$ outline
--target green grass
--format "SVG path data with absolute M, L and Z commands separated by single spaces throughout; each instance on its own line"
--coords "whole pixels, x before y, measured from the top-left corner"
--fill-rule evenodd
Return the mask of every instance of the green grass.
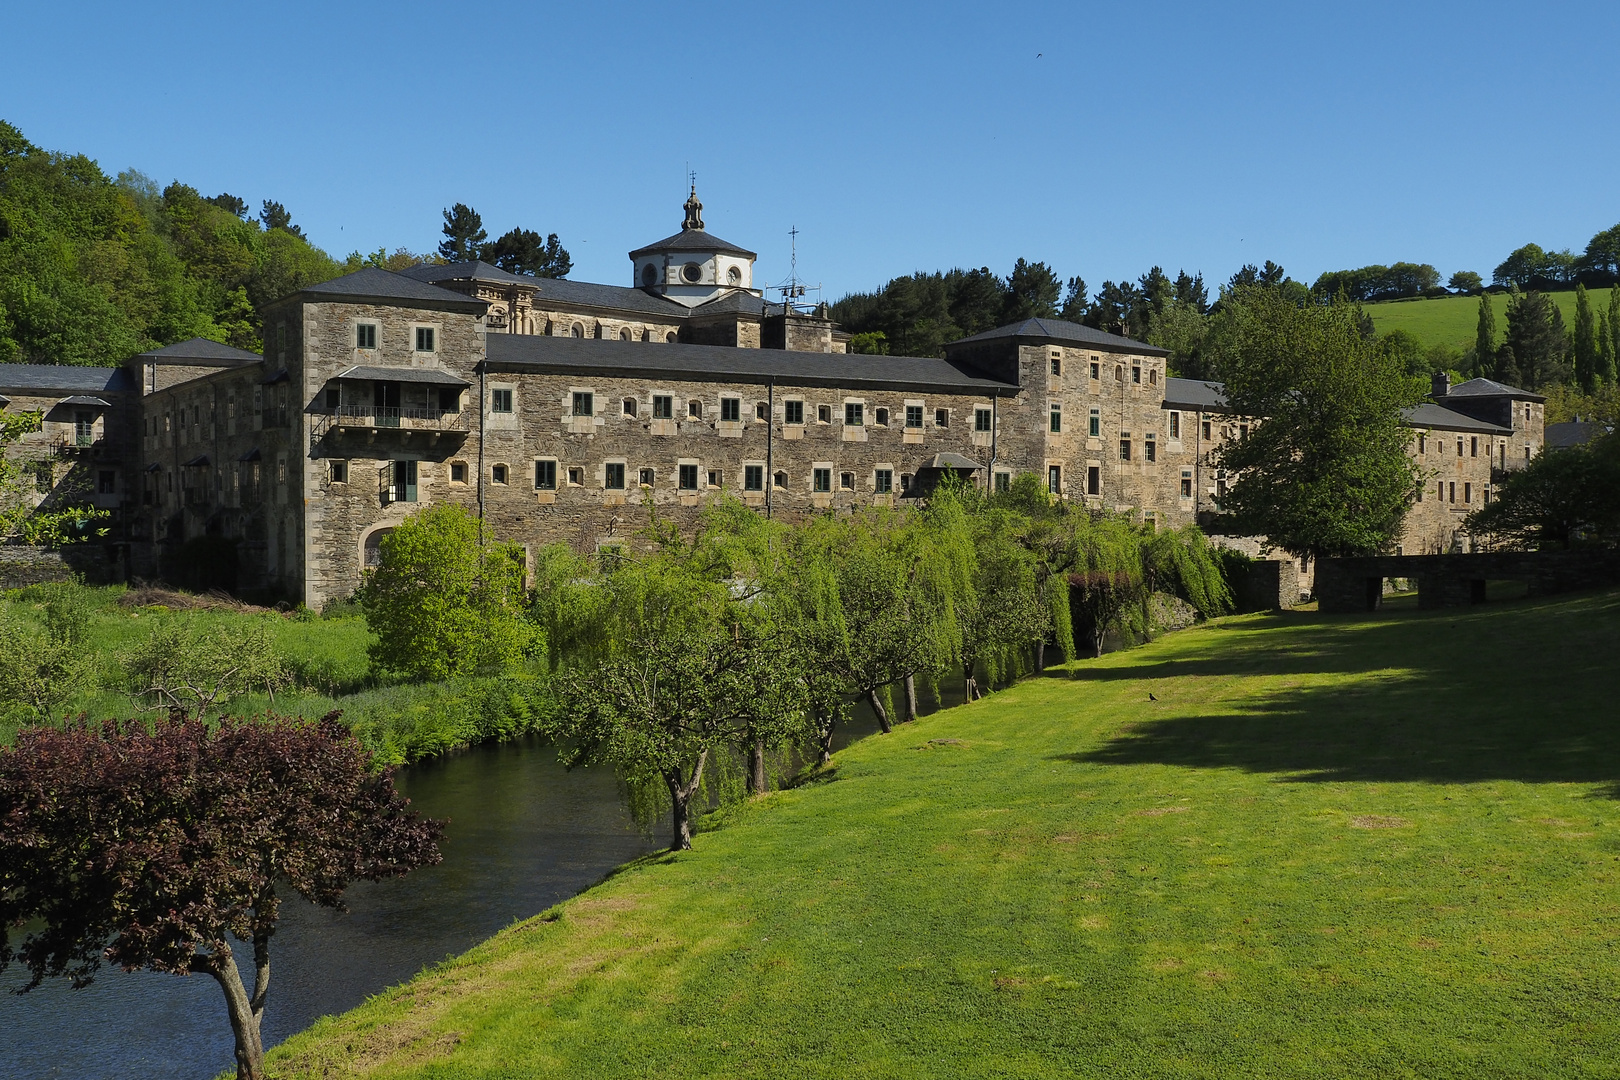
M 1475 342 L 1478 316 L 1478 297 L 1456 296 L 1439 298 L 1393 301 L 1366 305 L 1365 310 L 1372 317 L 1377 333 L 1382 334 L 1398 328 L 1412 333 L 1424 345 L 1447 344 L 1464 347 Z M 1566 328 L 1574 325 L 1576 292 L 1569 290 L 1548 294 L 1561 310 Z M 1499 343 L 1506 330 L 1506 306 L 1508 295 L 1503 293 L 1491 295 L 1497 323 L 1497 339 Z M 1606 311 L 1610 289 L 1589 289 L 1590 301 L 1595 312 Z
M 1620 727 L 1616 720 L 1620 593 L 1438 613 L 1399 610 L 1352 620 L 1307 614 L 1232 619 L 1078 666 L 1075 678 L 1042 678 L 853 745 L 822 780 L 764 797 L 698 836 L 694 852 L 643 859 L 590 890 L 340 1017 L 323 1021 L 272 1053 L 274 1076 L 457 1077 L 1588 1077 L 1620 1075 Z

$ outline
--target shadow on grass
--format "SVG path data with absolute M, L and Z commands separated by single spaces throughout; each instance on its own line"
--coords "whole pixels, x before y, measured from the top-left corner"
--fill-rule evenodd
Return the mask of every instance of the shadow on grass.
M 1235 625 L 1199 654 L 1164 662 L 1081 671 L 1078 681 L 1133 680 L 1154 684 L 1157 716 L 1138 722 L 1099 748 L 1059 756 L 1059 760 L 1104 765 L 1160 764 L 1279 773 L 1298 780 L 1457 782 L 1501 780 L 1606 784 L 1610 798 L 1620 796 L 1620 595 L 1607 594 L 1469 610 L 1360 617 L 1288 616 Z M 1319 676 L 1303 686 L 1285 678 L 1212 714 L 1201 706 L 1198 685 L 1162 681 L 1194 676 Z

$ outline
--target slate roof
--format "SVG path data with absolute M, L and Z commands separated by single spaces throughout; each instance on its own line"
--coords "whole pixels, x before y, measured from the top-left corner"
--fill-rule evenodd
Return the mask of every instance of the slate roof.
M 722 253 L 742 256 L 751 259 L 757 258 L 757 254 L 753 252 L 719 238 L 703 229 L 683 229 L 682 231 L 657 242 L 630 252 L 629 256 L 633 259 L 647 254 L 664 253 Z
M 688 314 L 697 315 L 743 313 L 762 317 L 782 314 L 781 304 L 774 304 L 745 291 L 733 290 L 721 296 L 690 309 Z
M 665 318 L 683 318 L 689 309 L 679 303 L 637 288 L 573 281 L 565 279 L 538 279 L 531 279 L 536 287 L 533 306 L 543 309 L 549 300 L 561 304 L 615 310 L 628 310 Z
M 1475 378 L 1449 388 L 1449 396 L 1491 397 L 1500 396 L 1535 402 L 1542 402 L 1546 400 L 1544 396 L 1484 378 Z
M 0 389 L 11 391 L 31 391 L 72 393 L 77 392 L 128 392 L 137 389 L 134 380 L 125 368 L 90 367 L 71 365 L 0 364 Z
M 923 392 L 978 393 L 1008 397 L 1020 391 L 1016 385 L 978 376 L 946 359 L 829 354 L 720 346 L 629 342 L 529 335 L 491 334 L 488 338 L 488 370 L 577 374 L 583 377 L 634 377 L 652 380 L 687 380 L 761 384 L 770 380 L 789 385 Z
M 249 363 L 263 360 L 260 354 L 202 338 L 188 340 L 138 354 L 137 359 L 143 359 L 184 363 L 193 361 Z
M 1223 384 L 1218 382 L 1167 377 L 1165 382 L 1163 407 L 1200 411 L 1222 412 L 1226 410 Z
M 401 274 L 372 267 L 366 267 L 352 273 L 302 289 L 297 295 L 315 299 L 326 298 L 352 302 L 375 301 L 390 303 L 402 302 L 431 305 L 438 308 L 480 314 L 487 310 L 487 303 Z
M 441 369 L 426 368 L 373 366 L 357 366 L 350 367 L 333 376 L 334 380 L 355 380 L 378 381 L 461 387 L 470 385 L 467 381 L 452 373 Z
M 533 285 L 537 279 L 531 276 L 517 275 L 480 260 L 445 264 L 423 263 L 397 271 L 402 275 L 421 282 L 432 283 L 448 280 L 466 280 Z
M 1578 421 L 1548 424 L 1545 429 L 1545 446 L 1549 449 L 1565 449 L 1584 444 L 1609 434 L 1613 429 L 1608 425 L 1596 422 Z
M 1480 420 L 1446 408 L 1440 405 L 1426 402 L 1404 410 L 1402 414 L 1403 418 L 1410 426 L 1446 430 L 1498 435 L 1512 435 L 1512 429 Z
M 1123 351 L 1158 356 L 1168 356 L 1168 350 L 1142 342 L 1098 330 L 1081 324 L 1051 318 L 1033 318 L 997 328 L 950 343 L 947 348 L 963 345 L 1011 338 L 1017 339 L 1093 346 L 1114 351 Z

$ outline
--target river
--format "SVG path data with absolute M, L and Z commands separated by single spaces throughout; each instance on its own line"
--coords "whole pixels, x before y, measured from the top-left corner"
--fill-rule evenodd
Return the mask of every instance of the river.
M 443 862 L 396 880 L 356 884 L 346 895 L 350 911 L 342 915 L 290 898 L 271 946 L 272 980 L 262 1029 L 267 1048 L 326 1015 L 344 1012 L 383 990 L 596 883 L 616 866 L 667 845 L 667 826 L 648 837 L 634 827 L 608 769 L 562 770 L 551 745 L 533 740 L 481 747 L 400 770 L 396 782 L 420 813 L 450 820 L 442 844 Z M 89 988 L 73 992 L 65 980 L 54 980 L 23 996 L 12 992 L 27 981 L 15 966 L 0 976 L 0 1080 L 33 1080 L 37 1078 L 207 1080 L 234 1067 L 233 1046 L 220 988 L 211 978 L 103 969 Z M 862 710 L 837 740 L 840 745 L 876 729 L 870 714 Z

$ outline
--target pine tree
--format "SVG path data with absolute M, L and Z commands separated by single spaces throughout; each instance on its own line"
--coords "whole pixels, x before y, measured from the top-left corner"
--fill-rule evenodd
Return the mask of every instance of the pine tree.
M 1582 391 L 1590 395 L 1598 385 L 1599 353 L 1596 322 L 1585 285 L 1578 284 L 1576 288 L 1576 311 L 1572 347 L 1575 377 Z
M 1479 300 L 1479 311 L 1476 338 L 1474 375 L 1487 377 L 1493 373 L 1491 365 L 1496 352 L 1495 336 L 1496 326 L 1492 298 L 1489 294 L 1481 293 Z
M 1602 386 L 1614 387 L 1616 380 L 1616 356 L 1612 324 L 1607 314 L 1600 314 L 1598 335 L 1599 357 L 1597 378 Z
M 458 203 L 443 211 L 444 222 L 442 231 L 446 238 L 438 247 L 438 255 L 450 262 L 463 262 L 476 260 L 482 257 L 484 246 L 488 238 L 479 214 L 465 204 Z

